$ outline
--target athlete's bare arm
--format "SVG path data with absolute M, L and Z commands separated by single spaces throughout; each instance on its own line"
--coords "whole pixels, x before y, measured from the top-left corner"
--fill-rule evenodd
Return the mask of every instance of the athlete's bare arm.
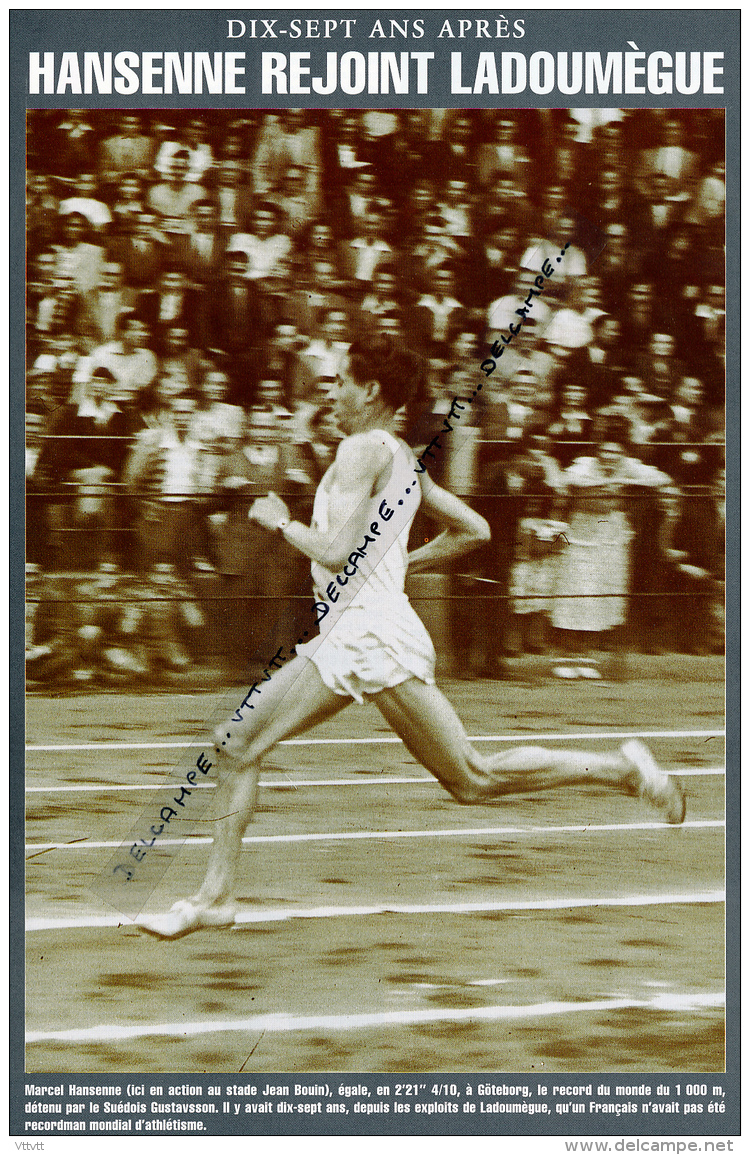
M 306 556 L 331 571 L 341 569 L 347 562 L 350 554 L 361 542 L 366 531 L 370 499 L 377 490 L 377 481 L 393 457 L 387 446 L 375 443 L 371 437 L 354 434 L 340 443 L 335 459 L 323 482 L 328 492 L 328 528 L 325 534 L 313 527 L 292 520 L 283 530 L 286 540 Z M 289 509 L 281 498 L 272 492 L 268 497 L 256 499 L 250 511 L 250 516 L 268 529 L 276 529 L 280 521 L 290 518 Z
M 409 553 L 408 558 L 410 573 L 432 568 L 436 564 L 456 558 L 476 548 L 482 543 L 490 540 L 490 528 L 487 521 L 456 496 L 435 484 L 423 475 L 421 479 L 424 506 L 438 522 L 445 526 L 444 530 L 430 542 Z

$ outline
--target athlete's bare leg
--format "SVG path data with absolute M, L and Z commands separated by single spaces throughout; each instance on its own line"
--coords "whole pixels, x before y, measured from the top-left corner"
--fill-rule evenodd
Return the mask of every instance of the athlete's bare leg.
M 205 926 L 229 925 L 234 919 L 233 899 L 235 879 L 244 833 L 253 816 L 256 804 L 260 759 L 279 742 L 322 722 L 350 704 L 353 699 L 336 694 L 325 686 L 315 666 L 306 658 L 299 656 L 276 672 L 252 699 L 253 708 L 242 708 L 243 721 L 230 720 L 215 729 L 214 736 L 216 752 L 224 756 L 233 774 L 225 815 L 217 822 L 205 877 L 197 894 L 176 904 L 168 914 L 139 920 L 141 928 L 161 938 L 176 938 Z
M 678 823 L 684 818 L 684 798 L 680 787 L 659 770 L 641 743 L 628 743 L 621 751 L 602 754 L 527 746 L 484 757 L 471 744 L 457 714 L 441 691 L 414 678 L 371 697 L 413 756 L 432 773 L 458 802 L 478 805 L 506 795 L 519 794 L 571 785 L 606 785 L 619 792 L 638 793 L 665 811 L 667 821 Z M 161 938 L 175 938 L 207 926 L 227 925 L 233 921 L 233 886 L 244 833 L 254 813 L 260 759 L 278 743 L 332 716 L 352 701 L 326 688 L 314 664 L 299 657 L 272 677 L 243 723 L 230 722 L 215 731 L 216 750 L 232 759 L 235 775 L 227 815 L 218 822 L 205 879 L 197 896 L 176 905 L 167 915 L 141 921 L 140 926 Z
M 429 770 L 458 802 L 479 804 L 505 795 L 520 794 L 569 785 L 606 785 L 619 792 L 640 794 L 665 811 L 666 821 L 680 823 L 684 816 L 684 797 L 680 787 L 659 770 L 646 748 L 639 743 L 627 743 L 621 751 L 598 753 L 527 746 L 519 746 L 502 753 L 484 756 L 471 745 L 463 725 L 448 700 L 439 689 L 413 678 L 373 696 L 373 701 L 416 759 Z
M 253 696 L 253 709 L 244 708 L 242 723 L 231 721 L 217 728 L 214 734 L 216 752 L 227 756 L 234 774 L 226 817 L 217 822 L 206 875 L 197 897 L 203 902 L 215 903 L 224 901 L 232 895 L 235 875 L 243 835 L 254 814 L 261 758 L 279 742 L 302 732 L 330 717 L 351 703 L 351 699 L 334 693 L 324 684 L 316 667 L 306 658 L 299 656 L 273 674 L 272 678 L 261 686 L 261 693 Z

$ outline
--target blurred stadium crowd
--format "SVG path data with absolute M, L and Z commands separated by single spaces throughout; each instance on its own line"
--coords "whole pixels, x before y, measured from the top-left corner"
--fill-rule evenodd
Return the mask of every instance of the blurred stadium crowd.
M 487 516 L 494 534 L 487 547 L 453 567 L 444 587 L 446 635 L 455 674 L 501 676 L 506 657 L 525 651 L 550 653 L 560 677 L 599 676 L 591 655 L 601 650 L 719 652 L 723 644 L 724 514 L 724 111 L 635 109 L 316 111 L 101 111 L 29 111 L 27 133 L 27 672 L 34 681 L 132 680 L 184 669 L 213 656 L 242 668 L 279 632 L 284 603 L 310 604 L 307 561 L 247 519 L 253 498 L 274 488 L 304 521 L 339 436 L 327 409 L 327 391 L 355 334 L 383 334 L 425 355 L 422 404 L 402 414 L 402 433 L 418 454 L 440 429 L 453 399 L 483 383 L 482 395 L 429 472 Z M 508 332 L 546 258 L 556 269 L 490 378 L 479 371 L 490 345 Z M 420 519 L 414 531 L 429 537 L 431 525 Z

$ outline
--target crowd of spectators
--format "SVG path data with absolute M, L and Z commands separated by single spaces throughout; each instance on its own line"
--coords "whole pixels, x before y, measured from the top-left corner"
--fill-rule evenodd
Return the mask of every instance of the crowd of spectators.
M 594 642 L 623 633 L 640 648 L 716 649 L 723 561 L 724 323 L 724 111 L 660 109 L 287 111 L 29 111 L 27 139 L 27 561 L 47 604 L 49 637 L 99 629 L 96 668 L 124 677 L 158 665 L 181 669 L 188 651 L 179 633 L 199 626 L 194 583 L 216 576 L 226 612 L 213 614 L 231 649 L 240 602 L 269 638 L 277 621 L 268 607 L 305 590 L 306 565 L 282 540 L 272 542 L 246 518 L 253 496 L 273 489 L 287 496 L 298 516 L 309 518 L 312 494 L 334 452 L 337 436 L 325 395 L 355 334 L 389 334 L 425 356 L 424 406 L 403 414 L 403 435 L 418 453 L 439 430 L 453 398 L 484 385 L 460 432 L 435 462 L 433 476 L 480 508 L 493 525 L 493 541 L 452 573 L 449 621 L 456 672 L 497 672 L 504 654 L 556 646 L 564 676 L 586 675 Z M 53 624 L 63 574 L 97 573 L 76 605 L 119 582 L 129 586 L 116 626 Z M 490 378 L 478 368 L 492 343 L 506 336 L 546 259 L 555 269 Z M 169 601 L 194 608 L 150 628 L 131 607 Z M 80 661 L 63 647 L 70 670 L 92 669 L 91 645 Z M 37 655 L 37 669 L 51 669 L 49 654 Z M 146 645 L 160 631 L 170 646 Z M 486 631 L 488 605 L 497 628 Z

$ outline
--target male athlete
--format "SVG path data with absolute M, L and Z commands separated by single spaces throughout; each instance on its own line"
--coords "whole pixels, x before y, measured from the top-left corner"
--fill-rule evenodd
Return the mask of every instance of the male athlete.
M 195 897 L 177 902 L 167 914 L 146 917 L 138 924 L 149 933 L 168 940 L 205 927 L 231 926 L 235 917 L 235 878 L 244 833 L 254 813 L 260 761 L 276 744 L 336 714 L 353 700 L 372 700 L 412 754 L 460 803 L 479 804 L 508 795 L 571 785 L 601 785 L 646 799 L 661 811 L 666 822 L 680 824 L 685 817 L 683 789 L 658 767 L 646 746 L 636 740 L 625 743 L 619 752 L 601 754 L 519 746 L 505 753 L 483 756 L 473 748 L 455 711 L 434 682 L 435 653 L 430 638 L 403 591 L 406 570 L 426 569 L 466 553 L 490 537 L 487 522 L 458 498 L 431 482 L 406 444 L 394 435 L 396 411 L 410 400 L 420 376 L 421 360 L 383 336 L 355 342 L 331 391 L 335 417 L 345 437 L 318 488 L 310 527 L 291 519 L 286 503 L 273 493 L 256 501 L 249 514 L 271 533 L 278 533 L 311 560 L 321 635 L 297 647 L 297 655 L 273 674 L 214 735 L 216 751 L 229 759 L 235 776 L 227 815 L 218 822 L 204 881 Z M 409 529 L 421 502 L 444 528 L 437 537 L 408 554 Z

